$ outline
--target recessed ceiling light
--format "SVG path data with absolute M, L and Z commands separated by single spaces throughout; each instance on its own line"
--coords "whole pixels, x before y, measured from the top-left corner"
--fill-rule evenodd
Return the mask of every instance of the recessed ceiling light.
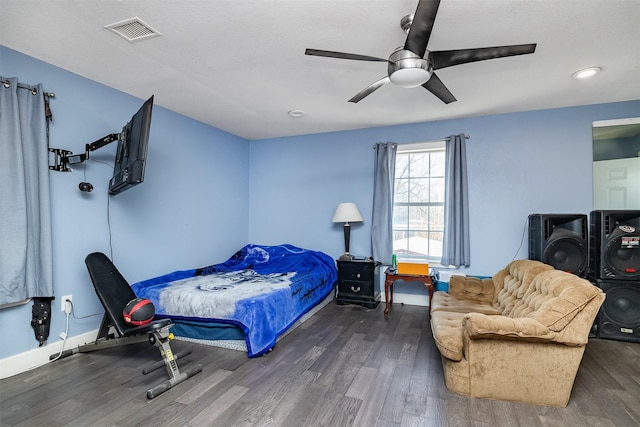
M 577 79 L 584 79 L 592 77 L 599 73 L 602 69 L 598 67 L 590 67 L 592 68 L 588 68 L 580 70 L 576 72 L 572 75 L 572 78 Z
M 297 118 L 301 117 L 305 115 L 305 112 L 302 110 L 292 110 L 288 112 L 288 114 L 290 117 Z

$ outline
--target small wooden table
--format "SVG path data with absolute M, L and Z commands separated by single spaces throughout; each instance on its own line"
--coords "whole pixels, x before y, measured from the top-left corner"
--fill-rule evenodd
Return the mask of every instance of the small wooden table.
M 396 270 L 389 268 L 385 272 L 385 298 L 386 306 L 384 312 L 385 317 L 387 316 L 391 305 L 393 302 L 393 285 L 395 281 L 400 280 L 407 282 L 421 282 L 428 289 L 429 295 L 429 301 L 430 307 L 434 289 L 432 275 L 398 274 Z

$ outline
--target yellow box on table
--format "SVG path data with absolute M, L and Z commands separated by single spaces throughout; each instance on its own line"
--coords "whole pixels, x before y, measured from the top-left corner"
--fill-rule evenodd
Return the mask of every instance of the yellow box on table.
M 428 262 L 424 261 L 416 260 L 398 260 L 397 265 L 397 274 L 422 275 L 429 275 L 429 266 Z

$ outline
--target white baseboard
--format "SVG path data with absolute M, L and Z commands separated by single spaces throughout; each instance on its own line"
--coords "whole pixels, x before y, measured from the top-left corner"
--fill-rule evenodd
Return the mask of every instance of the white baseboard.
M 393 295 L 393 304 L 401 304 L 429 307 L 429 299 L 428 295 L 406 294 L 394 292 Z M 385 302 L 384 297 L 384 291 L 381 296 L 382 296 L 382 304 L 386 303 Z
M 40 347 L 18 354 L 0 360 L 0 379 L 7 378 L 18 374 L 44 365 L 50 362 L 49 359 L 50 355 L 60 353 L 64 341 L 60 341 Z M 72 337 L 68 337 L 63 349 L 68 350 L 89 342 L 93 342 L 97 336 L 98 330 L 96 330 Z

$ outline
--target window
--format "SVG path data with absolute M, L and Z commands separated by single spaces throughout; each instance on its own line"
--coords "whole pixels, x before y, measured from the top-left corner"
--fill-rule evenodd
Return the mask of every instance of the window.
M 398 147 L 394 184 L 393 233 L 393 250 L 396 255 L 439 261 L 442 256 L 442 247 L 444 227 L 445 165 L 445 141 L 427 143 L 409 144 Z

